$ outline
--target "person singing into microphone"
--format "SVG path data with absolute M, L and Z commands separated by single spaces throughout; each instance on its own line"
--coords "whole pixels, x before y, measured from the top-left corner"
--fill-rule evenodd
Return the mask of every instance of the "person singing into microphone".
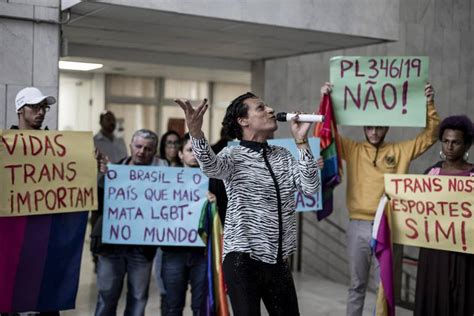
M 320 188 L 320 182 L 318 162 L 313 156 L 306 137 L 312 123 L 297 121 L 297 115 L 290 123 L 291 131 L 299 151 L 299 160 L 295 160 L 291 153 L 285 148 L 269 145 L 267 141 L 277 129 L 277 125 L 274 110 L 253 94 L 249 92 L 238 97 L 228 106 L 222 125 L 228 129 L 230 137 L 240 139 L 240 145 L 224 148 L 218 155 L 214 154 L 202 131 L 203 117 L 208 107 L 206 98 L 196 109 L 186 100 L 175 100 L 184 111 L 188 128 L 191 136 L 193 150 L 202 170 L 207 176 L 224 180 L 228 199 L 228 205 L 224 230 L 223 268 L 234 315 L 241 316 L 260 315 L 260 301 L 263 300 L 269 315 L 299 315 L 298 303 L 292 275 L 286 258 L 294 252 L 296 247 L 295 192 L 300 191 L 307 195 L 315 194 Z

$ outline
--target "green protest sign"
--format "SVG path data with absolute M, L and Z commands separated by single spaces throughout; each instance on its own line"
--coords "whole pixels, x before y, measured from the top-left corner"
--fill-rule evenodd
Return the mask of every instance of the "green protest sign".
M 428 57 L 410 56 L 404 56 L 352 57 L 340 56 L 331 58 L 330 63 L 330 81 L 334 86 L 331 95 L 335 113 L 338 124 L 345 125 L 380 126 L 411 126 L 424 127 L 426 123 L 426 99 L 424 95 L 424 89 L 428 76 L 429 61 Z

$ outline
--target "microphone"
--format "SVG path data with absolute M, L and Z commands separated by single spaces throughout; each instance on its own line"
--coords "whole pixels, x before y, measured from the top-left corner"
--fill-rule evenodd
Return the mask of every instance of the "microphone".
M 297 116 L 299 116 L 297 121 L 302 122 L 323 122 L 324 120 L 324 115 L 308 114 L 300 114 Z M 293 117 L 297 115 L 293 113 L 280 112 L 276 114 L 276 120 L 281 122 L 290 121 Z

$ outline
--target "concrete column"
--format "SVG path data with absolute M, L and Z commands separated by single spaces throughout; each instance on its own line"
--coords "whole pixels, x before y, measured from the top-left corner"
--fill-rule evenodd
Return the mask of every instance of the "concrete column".
M 252 92 L 259 96 L 263 98 L 265 98 L 265 88 L 264 90 L 265 82 L 265 61 L 263 60 L 255 60 L 257 61 L 252 61 L 251 68 L 251 88 Z
M 18 124 L 14 103 L 17 92 L 26 86 L 36 86 L 44 93 L 58 97 L 58 80 L 59 40 L 60 28 L 59 22 L 60 16 L 60 0 L 11 0 L 7 2 L 0 1 L 0 41 L 1 45 L 0 64 L 0 128 L 8 128 L 13 124 Z M 44 123 L 54 130 L 57 126 L 57 106 L 53 106 Z

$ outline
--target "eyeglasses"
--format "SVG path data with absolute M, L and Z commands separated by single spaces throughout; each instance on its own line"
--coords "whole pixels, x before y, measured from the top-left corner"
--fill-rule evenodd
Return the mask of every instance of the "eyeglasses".
M 180 145 L 180 141 L 166 141 L 165 144 L 167 146 L 171 146 L 169 147 L 173 146 L 178 147 Z
M 40 103 L 38 104 L 26 104 L 25 106 L 30 108 L 31 109 L 35 112 L 39 112 L 41 110 L 45 110 L 43 111 L 48 112 L 50 109 L 50 107 L 51 106 Z

